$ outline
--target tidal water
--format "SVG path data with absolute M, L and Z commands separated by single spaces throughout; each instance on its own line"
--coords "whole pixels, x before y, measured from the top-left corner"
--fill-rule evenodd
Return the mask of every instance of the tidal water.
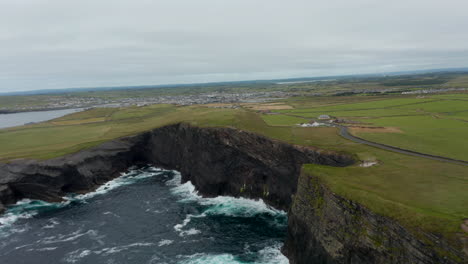
M 132 170 L 100 187 L 94 192 L 82 195 L 69 195 L 63 203 L 49 203 L 41 201 L 24 200 L 13 206 L 0 219 L 0 264 L 79 263 L 157 263 L 206 264 L 217 263 L 285 264 L 289 261 L 279 252 L 286 234 L 287 220 L 286 213 L 269 207 L 260 201 L 229 197 L 203 198 L 197 194 L 191 182 L 180 184 L 180 173 L 149 167 Z
M 64 109 L 62 110 L 40 111 L 29 112 L 25 112 L 8 114 L 0 114 L 0 129 L 3 128 L 18 126 L 33 122 L 41 122 L 53 119 L 72 113 L 83 110 L 81 109 Z

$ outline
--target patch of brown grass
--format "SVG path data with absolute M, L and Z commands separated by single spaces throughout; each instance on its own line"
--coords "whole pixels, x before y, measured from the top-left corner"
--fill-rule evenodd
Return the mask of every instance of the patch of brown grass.
M 265 104 L 260 104 L 244 105 L 244 107 L 249 108 L 253 110 L 278 110 L 289 109 L 293 109 L 293 107 L 289 105 L 281 103 L 269 103 Z
M 352 126 L 354 127 L 349 127 L 349 131 L 350 130 L 352 134 L 361 133 L 405 133 L 397 127 L 374 127 L 356 126 Z
M 98 118 L 93 118 L 72 120 L 54 121 L 49 122 L 54 125 L 75 125 L 100 122 L 106 121 L 106 118 L 104 117 L 96 117 Z
M 212 103 L 208 104 L 204 104 L 203 106 L 208 107 L 230 107 L 234 106 L 234 104 L 224 103 Z

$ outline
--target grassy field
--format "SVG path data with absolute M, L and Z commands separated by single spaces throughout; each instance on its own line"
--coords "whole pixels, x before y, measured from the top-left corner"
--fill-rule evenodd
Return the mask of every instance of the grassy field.
M 104 141 L 141 132 L 156 127 L 168 124 L 185 121 L 198 125 L 229 125 L 232 121 L 235 110 L 222 110 L 211 108 L 186 107 L 182 108 L 170 105 L 158 105 L 146 107 L 118 109 L 113 108 L 95 109 L 77 113 L 39 124 L 0 130 L 0 161 L 18 158 L 51 158 L 76 151 L 82 148 L 98 144 Z
M 398 128 L 399 134 L 389 129 L 387 133 L 381 133 L 385 130 L 357 129 L 350 131 L 355 135 L 372 141 L 434 155 L 438 155 L 461 160 L 468 160 L 468 138 L 468 93 L 449 94 L 418 97 L 414 96 L 372 97 L 356 102 L 356 97 L 350 97 L 349 102 L 342 98 L 334 102 L 332 96 L 327 100 L 312 99 L 306 100 L 301 104 L 301 100 L 296 99 L 290 103 L 296 107 L 292 109 L 274 111 L 282 114 L 275 116 L 274 122 L 288 124 L 287 120 L 292 117 L 299 118 L 314 119 L 322 114 L 353 121 L 353 126 L 368 127 L 383 127 Z M 262 118 L 268 123 L 272 124 L 269 116 L 263 115 Z
M 322 177 L 334 192 L 361 203 L 378 213 L 394 218 L 417 233 L 419 229 L 432 231 L 453 240 L 463 219 L 468 217 L 468 167 L 408 156 L 378 149 L 349 141 L 339 136 L 335 127 L 303 128 L 294 125 L 309 119 L 300 117 L 310 113 L 316 114 L 343 113 L 355 112 L 350 117 L 369 126 L 392 126 L 400 128 L 404 133 L 363 133 L 358 136 L 418 150 L 449 155 L 453 157 L 466 159 L 467 128 L 466 123 L 452 119 L 451 109 L 442 113 L 429 112 L 443 108 L 444 101 L 449 109 L 453 99 L 434 96 L 420 99 L 413 97 L 362 97 L 353 97 L 294 98 L 282 101 L 295 109 L 275 110 L 279 115 L 262 114 L 251 108 L 229 109 L 211 108 L 203 106 L 192 106 L 156 105 L 144 107 L 94 109 L 73 114 L 44 123 L 0 130 L 0 160 L 5 161 L 17 158 L 46 159 L 77 151 L 112 139 L 129 135 L 172 123 L 187 122 L 197 126 L 224 127 L 228 126 L 250 131 L 290 143 L 352 154 L 362 160 L 380 162 L 377 166 L 366 168 L 357 165 L 346 168 L 308 165 L 304 169 L 315 175 Z M 460 104 L 454 104 L 455 112 L 460 113 Z M 404 115 L 395 117 L 396 112 Z

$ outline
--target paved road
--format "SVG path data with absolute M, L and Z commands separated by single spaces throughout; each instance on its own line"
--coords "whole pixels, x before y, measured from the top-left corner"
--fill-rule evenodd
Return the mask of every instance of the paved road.
M 427 154 L 417 152 L 387 145 L 369 141 L 352 135 L 349 133 L 348 128 L 343 126 L 339 126 L 340 130 L 340 135 L 345 138 L 351 140 L 355 142 L 364 144 L 368 145 L 382 149 L 396 152 L 408 155 L 426 158 L 434 160 L 447 162 L 455 164 L 463 165 L 468 166 L 468 161 L 458 160 L 445 157 L 438 156 Z

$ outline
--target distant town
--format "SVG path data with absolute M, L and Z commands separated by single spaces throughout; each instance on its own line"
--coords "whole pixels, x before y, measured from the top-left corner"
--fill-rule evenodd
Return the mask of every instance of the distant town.
M 238 93 L 223 93 L 219 92 L 187 95 L 174 95 L 172 96 L 166 95 L 150 97 L 133 97 L 112 99 L 99 97 L 58 96 L 50 98 L 46 104 L 19 106 L 13 108 L 9 107 L 0 107 L 0 113 L 38 111 L 48 110 L 80 108 L 105 107 L 117 107 L 140 106 L 155 104 L 166 104 L 187 105 L 202 104 L 225 103 L 253 103 L 266 102 L 299 95 L 299 93 L 276 91 L 270 92 Z
M 142 106 L 156 104 L 192 105 L 197 104 L 215 104 L 260 103 L 293 97 L 328 96 L 356 96 L 414 95 L 421 96 L 425 94 L 459 92 L 468 92 L 468 74 L 464 72 L 454 72 L 440 72 L 411 75 L 379 76 L 347 76 L 331 79 L 320 80 L 296 79 L 277 81 L 252 81 L 238 82 L 165 86 L 133 87 L 107 87 L 91 89 L 50 90 L 46 93 L 6 94 L 0 96 L 0 113 L 8 113 L 82 108 Z

